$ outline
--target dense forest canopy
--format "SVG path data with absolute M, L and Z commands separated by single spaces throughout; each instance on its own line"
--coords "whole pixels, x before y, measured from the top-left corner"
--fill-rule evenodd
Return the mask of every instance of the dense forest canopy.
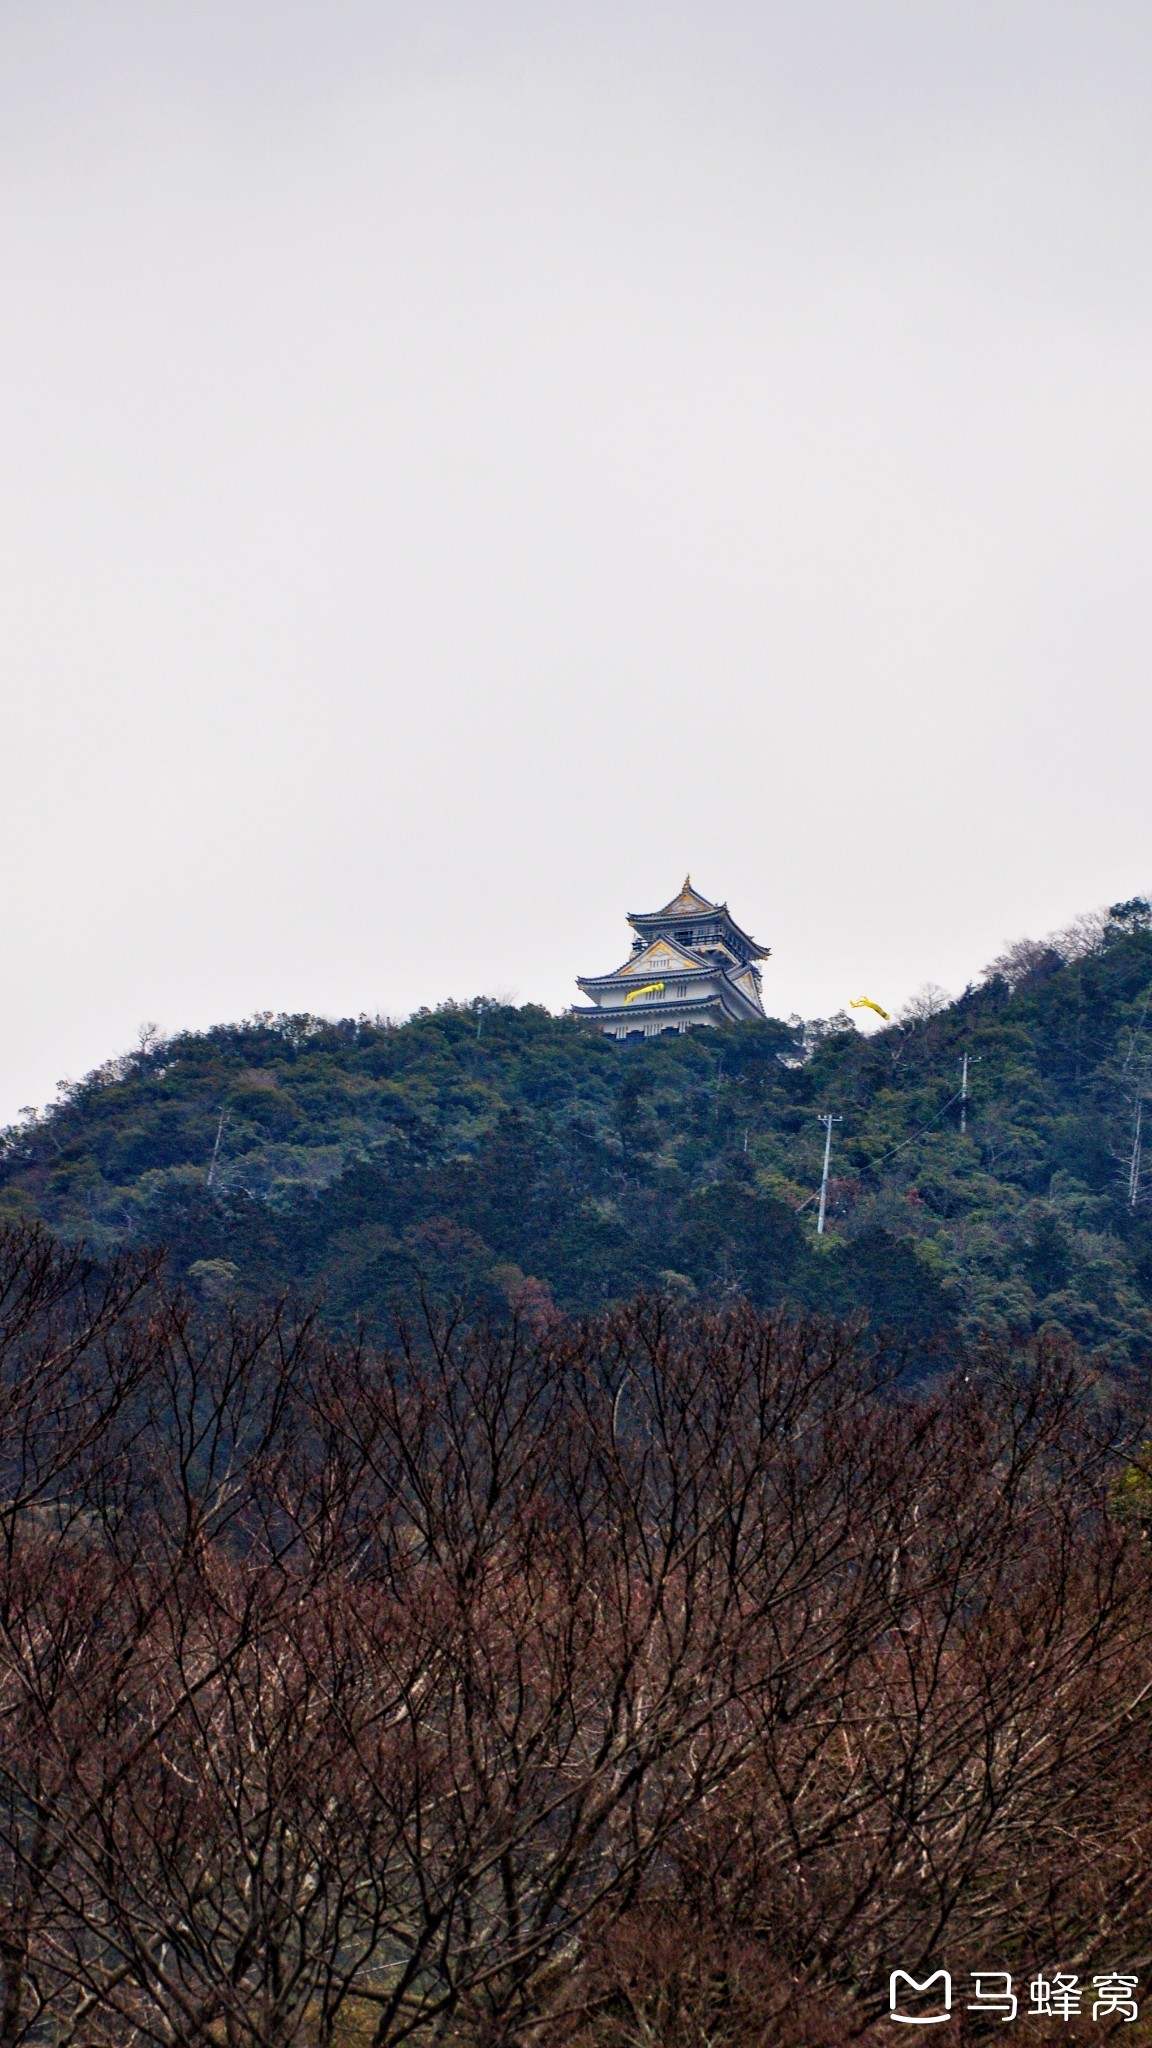
M 122 1244 L 166 1244 L 173 1272 L 208 1298 L 256 1301 L 287 1286 L 322 1296 L 337 1322 L 381 1318 L 411 1290 L 547 1313 L 598 1310 L 646 1288 L 686 1300 L 742 1291 L 763 1307 L 786 1302 L 837 1313 L 857 1311 L 941 1345 L 983 1331 L 1060 1329 L 1123 1365 L 1152 1355 L 1152 1208 L 1140 1158 L 1140 1106 L 1152 1092 L 1152 914 L 1138 897 L 1045 942 L 1020 942 L 954 1002 L 928 992 L 888 1028 L 864 1037 L 845 1015 L 807 1025 L 794 1017 L 619 1046 L 565 1017 L 483 1001 L 420 1012 L 404 1023 L 269 1016 L 167 1039 L 150 1036 L 5 1134 L 0 1162 L 0 1217 L 38 1220 L 105 1253 Z M 827 1234 L 813 1230 L 826 1112 L 837 1114 Z M 961 1069 L 967 1055 L 969 1095 L 962 1129 Z

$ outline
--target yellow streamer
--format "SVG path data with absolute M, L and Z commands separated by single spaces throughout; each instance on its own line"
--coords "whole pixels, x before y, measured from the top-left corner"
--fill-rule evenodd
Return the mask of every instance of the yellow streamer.
M 877 1003 L 868 998 L 860 998 L 850 1000 L 850 1007 L 854 1009 L 866 1007 L 872 1010 L 886 1021 L 890 1021 L 889 1013 Z
M 625 1006 L 645 994 L 655 992 L 664 992 L 666 985 L 664 981 L 654 981 L 630 991 L 624 998 Z

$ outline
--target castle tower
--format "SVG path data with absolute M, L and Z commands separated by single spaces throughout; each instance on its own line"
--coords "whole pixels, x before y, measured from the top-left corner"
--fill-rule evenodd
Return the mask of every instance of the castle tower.
M 631 956 L 611 975 L 578 978 L 578 986 L 591 1000 L 594 1008 L 574 1007 L 572 1016 L 619 1040 L 652 1036 L 668 1031 L 680 1033 L 692 1026 L 762 1020 L 761 975 L 755 963 L 768 957 L 771 950 L 760 946 L 734 922 L 725 904 L 712 903 L 694 890 L 688 876 L 680 893 L 660 910 L 627 916 L 634 935 Z

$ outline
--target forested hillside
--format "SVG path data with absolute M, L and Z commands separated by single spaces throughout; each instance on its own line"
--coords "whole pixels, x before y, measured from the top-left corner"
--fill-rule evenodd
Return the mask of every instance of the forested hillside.
M 1152 1359 L 1152 1212 L 1138 1158 L 1138 1106 L 1152 1091 L 1152 917 L 1140 898 L 1048 942 L 1019 944 L 953 1003 L 924 998 L 892 1026 L 866 1038 L 844 1017 L 804 1026 L 795 1018 L 619 1046 L 543 1010 L 479 1003 L 421 1012 L 405 1023 L 270 1016 L 164 1041 L 154 1039 L 61 1092 L 55 1105 L 6 1133 L 0 1170 L 0 1215 L 41 1217 L 66 1238 L 168 1245 L 173 1272 L 206 1297 L 247 1303 L 290 1286 L 322 1297 L 337 1322 L 380 1318 L 411 1289 L 547 1314 L 548 1306 L 592 1310 L 652 1288 L 685 1299 L 741 1290 L 762 1306 L 785 1301 L 839 1313 L 857 1310 L 943 1345 L 979 1330 L 1061 1328 L 1122 1364 Z M 814 1220 L 825 1111 L 838 1115 L 827 1234 L 817 1241 Z M 960 1071 L 968 1055 L 970 1097 L 961 1129 Z

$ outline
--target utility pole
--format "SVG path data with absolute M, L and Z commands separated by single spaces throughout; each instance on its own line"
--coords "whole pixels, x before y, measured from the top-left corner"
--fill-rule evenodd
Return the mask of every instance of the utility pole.
M 214 1179 L 221 1142 L 227 1114 L 227 1106 L 221 1108 L 215 1141 L 211 1157 L 210 1165 L 206 1183 L 208 1188 L 212 1188 Z
M 968 1091 L 969 1064 L 980 1064 L 980 1055 L 973 1058 L 966 1052 L 962 1055 L 960 1134 L 966 1134 L 967 1127 Z
M 842 1121 L 842 1117 L 829 1114 L 822 1114 L 819 1119 L 826 1128 L 826 1137 L 817 1223 L 817 1235 L 823 1235 L 825 1228 L 826 1202 L 830 1165 L 833 1125 Z
M 1139 1198 L 1142 1142 L 1142 1097 L 1137 1097 L 1129 1179 L 1129 1208 L 1135 1210 Z

